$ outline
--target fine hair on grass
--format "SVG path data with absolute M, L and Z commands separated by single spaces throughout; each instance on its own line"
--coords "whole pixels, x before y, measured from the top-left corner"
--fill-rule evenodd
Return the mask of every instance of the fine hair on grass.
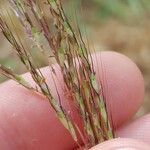
M 80 29 L 77 24 L 77 31 L 73 28 L 66 15 L 64 9 L 60 0 L 3 0 L 0 4 L 0 27 L 3 34 L 13 47 L 13 50 L 31 75 L 37 86 L 33 87 L 21 76 L 13 72 L 10 68 L 0 65 L 0 73 L 9 78 L 16 81 L 27 89 L 41 94 L 48 99 L 49 103 L 56 113 L 58 118 L 71 135 L 80 148 L 79 138 L 81 139 L 87 149 L 106 140 L 112 139 L 114 137 L 113 128 L 110 122 L 106 105 L 102 90 L 98 84 L 95 75 L 95 71 L 92 64 L 92 57 L 89 49 L 86 45 L 82 36 Z M 53 60 L 57 63 L 61 72 L 65 86 L 65 90 L 69 96 L 66 100 L 70 105 L 70 111 L 66 110 L 63 106 L 58 92 L 58 99 L 54 98 L 48 85 L 31 52 L 33 47 L 47 57 L 49 63 L 49 67 L 52 73 L 53 81 L 55 76 L 57 76 L 52 64 Z M 71 106 L 75 104 L 79 111 L 84 125 L 84 134 L 80 129 L 72 117 L 70 112 L 72 111 Z M 17 32 L 17 28 L 21 28 L 23 32 L 23 37 Z M 48 47 L 48 54 L 46 53 L 47 49 L 45 45 Z M 7 7 L 3 6 L 7 3 Z M 80 134 L 80 137 L 76 136 Z M 56 90 L 57 92 L 57 85 Z

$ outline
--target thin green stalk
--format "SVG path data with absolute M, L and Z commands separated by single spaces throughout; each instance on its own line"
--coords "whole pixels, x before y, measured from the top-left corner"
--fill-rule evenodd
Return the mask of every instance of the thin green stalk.
M 54 98 L 42 73 L 35 64 L 35 62 L 30 51 L 32 47 L 28 46 L 25 46 L 21 38 L 15 29 L 16 27 L 15 23 L 11 17 L 9 12 L 5 9 L 5 14 L 9 18 L 5 19 L 3 12 L 0 13 L 0 27 L 3 33 L 7 39 L 12 45 L 14 49 L 21 61 L 26 67 L 26 68 L 30 73 L 33 79 L 40 89 L 44 96 L 46 96 L 51 106 L 55 111 L 57 116 L 64 126 L 69 131 L 73 138 L 78 144 L 79 137 L 76 137 L 79 133 L 84 143 L 86 143 L 86 139 L 88 139 L 89 147 L 109 139 L 113 138 L 113 132 L 107 111 L 105 100 L 101 94 L 103 90 L 98 86 L 93 66 L 93 62 L 91 62 L 91 55 L 83 39 L 82 34 L 78 26 L 77 33 L 72 27 L 64 11 L 60 0 L 44 0 L 42 7 L 40 2 L 36 0 L 16 0 L 8 0 L 10 1 L 12 13 L 15 14 L 25 32 L 26 37 L 33 41 L 36 46 L 37 44 L 37 50 L 45 51 L 43 47 L 35 37 L 43 37 L 47 43 L 49 47 L 49 53 L 56 61 L 59 66 L 62 75 L 66 90 L 69 96 L 65 99 L 70 103 L 70 111 L 72 111 L 72 104 L 77 105 L 77 108 L 80 112 L 86 135 L 83 134 L 81 130 L 73 120 L 72 116 L 63 108 L 59 94 L 56 84 L 55 83 L 56 92 L 57 90 L 58 99 Z M 20 82 L 15 78 L 19 77 L 13 73 L 2 67 L 2 73 L 9 78 L 13 79 L 18 82 Z M 41 8 L 44 6 L 47 8 L 51 17 L 48 21 L 45 15 L 44 9 Z M 55 72 L 50 63 L 50 67 L 53 71 L 53 75 L 57 76 Z M 13 32 L 9 25 L 13 26 Z M 53 78 L 54 84 L 56 80 Z M 20 84 L 24 86 L 24 82 Z M 49 59 L 51 60 L 51 56 Z M 4 70 L 6 71 L 4 74 Z

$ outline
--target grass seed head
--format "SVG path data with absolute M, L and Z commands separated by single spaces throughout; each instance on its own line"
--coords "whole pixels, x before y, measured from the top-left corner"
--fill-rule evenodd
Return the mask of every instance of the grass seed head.
M 100 93 L 101 89 L 100 90 L 95 76 L 95 72 L 91 62 L 90 53 L 83 39 L 82 34 L 78 26 L 77 33 L 72 27 L 67 18 L 60 0 L 44 0 L 43 3 L 34 0 L 20 1 L 9 0 L 10 3 L 11 13 L 13 13 L 25 32 L 26 38 L 33 42 L 37 47 L 37 51 L 40 50 L 45 51 L 39 39 L 40 35 L 44 38 L 49 48 L 49 55 L 53 57 L 58 64 L 59 65 L 68 94 L 78 107 L 83 122 L 86 135 L 83 135 L 79 128 L 73 120 L 69 113 L 63 107 L 61 103 L 61 99 L 58 100 L 54 98 L 46 81 L 42 73 L 36 64 L 31 52 L 31 46 L 26 46 L 21 37 L 16 31 L 17 25 L 11 17 L 10 12 L 9 12 L 3 8 L 3 9 L 7 15 L 7 19 L 3 14 L 3 11 L 1 11 L 0 16 L 0 27 L 4 35 L 14 48 L 17 54 L 21 61 L 26 67 L 27 71 L 29 71 L 33 79 L 39 88 L 41 90 L 37 92 L 39 92 L 46 96 L 51 106 L 55 111 L 57 116 L 64 126 L 69 131 L 73 138 L 79 146 L 77 134 L 79 134 L 82 138 L 84 143 L 86 143 L 84 139 L 88 139 L 88 143 L 92 146 L 103 141 L 113 138 L 113 131 L 110 122 L 105 103 L 105 101 Z M 37 91 L 37 89 L 32 88 L 21 76 L 17 75 L 7 68 L 3 66 L 0 66 L 0 72 L 7 77 L 16 81 L 25 87 L 29 89 L 33 89 Z M 56 76 L 51 64 L 48 64 L 53 71 L 53 75 Z M 47 18 L 44 14 L 49 13 L 51 17 Z M 67 100 L 71 105 L 72 101 L 68 98 Z M 47 9 L 43 9 L 44 6 Z

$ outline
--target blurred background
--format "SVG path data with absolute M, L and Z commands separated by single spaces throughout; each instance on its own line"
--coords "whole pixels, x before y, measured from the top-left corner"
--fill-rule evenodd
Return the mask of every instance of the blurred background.
M 146 94 L 144 103 L 139 113 L 141 115 L 144 113 L 149 112 L 150 108 L 150 0 L 63 0 L 64 7 L 69 19 L 73 21 L 75 15 L 77 19 L 83 35 L 87 35 L 87 37 L 91 37 L 89 39 L 89 43 L 92 47 L 94 46 L 96 50 L 110 50 L 119 52 L 126 55 L 134 61 L 138 66 L 142 72 L 145 80 Z M 0 63 L 9 67 L 10 67 L 18 73 L 20 74 L 25 72 L 25 68 L 21 64 L 14 53 L 11 51 L 12 47 L 10 45 L 5 39 L 0 32 Z M 47 63 L 44 58 L 39 55 L 35 52 L 35 56 L 39 63 L 41 67 L 46 65 Z M 7 79 L 0 76 L 0 83 Z

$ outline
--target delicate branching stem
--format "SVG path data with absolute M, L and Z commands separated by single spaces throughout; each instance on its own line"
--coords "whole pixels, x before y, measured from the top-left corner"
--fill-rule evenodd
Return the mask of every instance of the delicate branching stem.
M 2 12 L 0 14 L 0 27 L 3 33 L 7 39 L 12 45 L 14 49 L 21 61 L 26 67 L 26 68 L 30 73 L 33 79 L 38 86 L 43 95 L 47 97 L 51 106 L 55 111 L 58 117 L 63 124 L 68 130 L 72 136 L 75 141 L 78 142 L 77 134 L 79 134 L 84 144 L 88 138 L 89 147 L 109 139 L 113 138 L 113 132 L 109 118 L 104 97 L 101 93 L 102 93 L 102 89 L 98 86 L 93 66 L 93 62 L 91 62 L 91 55 L 85 44 L 79 26 L 76 33 L 69 22 L 67 17 L 64 11 L 60 0 L 44 0 L 41 7 L 41 3 L 36 0 L 8 0 L 10 1 L 12 13 L 16 15 L 22 27 L 26 33 L 25 35 L 37 46 L 37 50 L 41 50 L 44 51 L 44 49 L 37 39 L 37 36 L 45 39 L 49 47 L 49 54 L 52 54 L 60 68 L 63 79 L 65 85 L 65 89 L 67 92 L 66 101 L 68 101 L 70 105 L 70 111 L 72 111 L 72 104 L 77 105 L 78 109 L 80 112 L 83 123 L 86 136 L 85 136 L 75 122 L 73 120 L 72 116 L 63 108 L 55 80 L 53 77 L 58 75 L 55 72 L 50 63 L 50 67 L 52 70 L 52 76 L 58 96 L 58 100 L 54 98 L 42 73 L 35 64 L 36 64 L 32 57 L 31 50 L 31 46 L 24 46 L 24 42 L 22 42 L 21 38 L 15 30 L 16 26 L 8 11 Z M 26 84 L 27 84 L 23 79 L 19 80 L 18 77 L 21 77 L 15 74 L 10 70 L 2 66 L 1 65 L 0 72 L 9 78 L 13 79 L 27 88 L 30 89 Z M 44 6 L 49 9 L 49 13 L 51 17 L 48 21 L 42 8 Z M 10 23 L 13 28 L 13 32 L 10 27 Z M 6 19 L 5 14 L 8 18 Z
M 30 90 L 35 90 L 24 78 L 19 75 L 15 74 L 12 70 L 0 64 L 0 74 L 2 74 L 6 77 L 13 80 L 18 82 L 20 84 L 26 88 Z

